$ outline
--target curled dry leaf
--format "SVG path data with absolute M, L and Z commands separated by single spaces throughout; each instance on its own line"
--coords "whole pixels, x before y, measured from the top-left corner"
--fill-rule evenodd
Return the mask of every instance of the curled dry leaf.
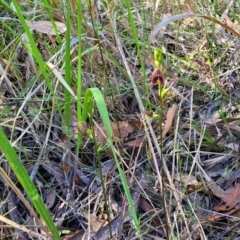
M 26 21 L 27 25 L 33 30 L 36 30 L 38 32 L 51 35 L 56 35 L 56 33 L 52 24 L 51 21 Z M 67 31 L 65 30 L 67 29 L 65 24 L 61 22 L 55 21 L 56 28 L 59 32 L 61 34 Z
M 175 113 L 177 109 L 177 104 L 174 104 L 168 111 L 166 120 L 164 128 L 162 134 L 162 138 L 166 136 L 166 135 L 169 131 L 172 126 L 173 121 Z
M 222 199 L 222 200 L 221 204 L 215 207 L 214 208 L 215 211 L 229 211 L 235 207 L 240 196 L 240 184 L 237 184 L 229 190 L 227 191 L 225 191 L 225 195 Z
M 119 121 L 118 123 L 114 123 L 114 122 L 111 123 L 113 139 L 115 142 L 119 140 L 117 139 L 122 139 L 126 137 L 131 133 L 135 130 L 134 129 L 133 126 L 126 121 Z M 103 122 L 97 125 L 99 126 L 95 126 L 94 129 L 96 140 L 100 142 L 106 143 L 107 141 L 107 136 Z
M 225 24 L 229 27 L 236 31 L 236 32 L 240 34 L 240 25 L 233 23 L 229 17 L 227 15 L 225 18 Z
M 108 221 L 107 223 L 106 218 L 102 218 L 98 217 L 95 213 L 85 213 L 84 216 L 88 221 L 88 222 L 90 225 L 91 229 L 93 232 L 97 232 L 100 228 L 108 224 Z

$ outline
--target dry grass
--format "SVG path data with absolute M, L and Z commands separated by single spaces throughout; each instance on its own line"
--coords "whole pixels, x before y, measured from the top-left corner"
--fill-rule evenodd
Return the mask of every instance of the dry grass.
M 81 41 L 83 49 L 82 64 L 83 91 L 91 87 L 98 87 L 103 93 L 111 121 L 115 123 L 119 121 L 130 124 L 133 130 L 119 134 L 118 127 L 113 129 L 115 137 L 123 138 L 115 142 L 116 153 L 128 183 L 140 226 L 136 226 L 131 217 L 131 213 L 119 174 L 103 132 L 102 122 L 97 109 L 87 123 L 87 128 L 92 130 L 92 136 L 83 133 L 83 142 L 77 155 L 76 132 L 84 132 L 84 123 L 77 122 L 75 101 L 71 99 L 71 132 L 67 130 L 65 123 L 66 114 L 64 110 L 64 86 L 58 81 L 58 73 L 64 79 L 65 60 L 65 33 L 58 36 L 45 34 L 33 31 L 33 36 L 44 61 L 55 66 L 57 73 L 48 73 L 59 103 L 54 101 L 38 66 L 30 51 L 25 47 L 22 41 L 26 41 L 21 24 L 11 12 L 1 8 L 0 78 L 1 125 L 32 179 L 47 206 L 58 229 L 62 239 L 148 239 L 237 239 L 239 235 L 238 224 L 234 221 L 239 221 L 238 210 L 232 212 L 224 211 L 221 218 L 215 217 L 213 208 L 221 202 L 219 191 L 223 193 L 239 182 L 239 82 L 239 40 L 233 35 L 208 21 L 199 18 L 182 20 L 167 26 L 163 34 L 159 34 L 150 46 L 147 41 L 150 33 L 161 20 L 167 17 L 185 12 L 199 13 L 213 17 L 225 23 L 227 15 L 234 25 L 230 25 L 235 31 L 239 31 L 239 3 L 232 2 L 196 1 L 157 3 L 158 1 L 131 2 L 132 16 L 136 26 L 143 64 L 139 58 L 131 24 L 124 1 L 96 1 L 89 7 L 87 3 L 83 2 L 83 33 Z M 14 233 L 21 239 L 34 239 L 38 234 L 40 239 L 51 235 L 25 202 L 18 199 L 24 192 L 12 173 L 4 156 L 1 155 L 1 167 L 8 177 L 1 173 L 0 181 L 1 195 L 1 237 L 5 239 L 14 239 Z M 164 52 L 162 70 L 167 81 L 176 80 L 174 87 L 164 103 L 159 100 L 157 88 L 149 80 L 154 67 L 151 58 L 153 47 L 160 47 Z M 35 12 L 32 2 L 21 6 L 27 20 L 49 20 L 49 14 L 40 0 Z M 77 70 L 78 44 L 77 38 L 73 37 L 71 48 L 71 91 L 76 92 L 78 76 Z M 64 5 L 59 1 L 52 1 L 50 10 L 54 20 L 64 23 Z M 164 128 L 167 114 L 173 103 L 178 106 L 171 129 L 164 138 L 160 137 Z M 69 1 L 71 12 L 71 35 L 77 36 L 77 9 L 75 1 Z M 21 225 L 31 230 L 21 229 Z M 98 143 L 99 138 L 105 143 Z

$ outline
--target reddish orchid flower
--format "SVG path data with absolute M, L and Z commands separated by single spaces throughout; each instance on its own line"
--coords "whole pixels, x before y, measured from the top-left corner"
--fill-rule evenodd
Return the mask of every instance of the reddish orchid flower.
M 162 72 L 159 68 L 156 68 L 151 75 L 150 79 L 153 85 L 156 85 L 160 82 L 163 86 L 165 82 L 165 78 Z

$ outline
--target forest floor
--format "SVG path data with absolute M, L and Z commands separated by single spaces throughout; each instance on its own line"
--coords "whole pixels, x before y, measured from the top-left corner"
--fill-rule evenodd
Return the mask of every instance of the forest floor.
M 23 18 L 19 18 L 19 14 L 13 4 L 0 6 L 0 32 L 1 36 L 0 51 L 0 124 L 38 191 L 48 210 L 62 240 L 85 239 L 185 239 L 240 239 L 240 166 L 239 162 L 240 144 L 240 77 L 239 72 L 240 50 L 240 1 L 228 1 L 162 1 L 82 1 L 80 19 L 78 1 L 68 1 L 64 4 L 56 0 L 48 2 L 18 1 Z M 0 239 L 48 239 L 52 236 L 43 223 L 29 212 L 26 192 L 9 166 L 7 156 L 0 154 L 1 174 L 0 178 L 1 218 Z M 86 99 L 85 91 L 97 88 L 102 93 L 104 105 L 96 95 L 85 120 L 81 120 L 83 103 Z M 113 138 L 109 139 L 105 118 L 110 119 Z M 197 14 L 210 17 L 183 15 L 174 21 L 175 14 Z M 103 105 L 107 107 L 108 115 L 102 114 Z M 22 194 L 27 202 L 20 201 L 18 194 Z M 26 32 L 26 25 L 30 30 L 31 37 Z M 160 95 L 167 89 L 166 96 Z M 164 20 L 166 25 L 159 26 Z M 159 56 L 154 55 L 158 50 Z

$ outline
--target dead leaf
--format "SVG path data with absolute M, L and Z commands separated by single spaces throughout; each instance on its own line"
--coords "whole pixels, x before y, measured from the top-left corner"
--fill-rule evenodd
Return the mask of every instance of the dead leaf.
M 240 209 L 240 204 L 236 204 L 236 206 L 232 209 L 230 211 L 224 212 L 224 215 L 223 215 L 216 213 L 212 214 L 208 219 L 207 217 L 207 220 L 212 221 L 214 221 L 223 217 L 226 215 L 230 215 L 234 216 L 236 214 L 231 214 L 234 213 L 238 210 Z
M 103 219 L 99 217 L 94 213 L 85 213 L 84 216 L 88 221 L 90 225 L 92 231 L 96 232 L 102 227 L 108 224 L 109 223 L 105 220 L 107 219 Z
M 84 239 L 85 231 L 83 230 L 76 230 L 78 231 L 71 232 L 67 234 L 62 237 L 62 240 L 76 240 L 76 239 L 80 240 Z
M 134 140 L 129 141 L 125 143 L 124 142 L 124 146 L 131 147 L 140 148 L 144 147 L 146 143 L 146 139 L 142 137 L 140 139 L 140 137 Z
M 61 164 L 59 166 L 63 171 L 64 169 L 64 172 L 68 173 L 70 171 L 71 167 L 72 166 Z
M 52 21 L 28 21 L 26 20 L 27 25 L 33 30 L 36 30 L 38 32 L 51 35 L 56 35 L 56 33 L 51 22 Z M 59 32 L 61 34 L 67 31 L 65 30 L 67 29 L 65 24 L 61 22 L 55 21 L 56 28 Z
M 221 138 L 219 138 L 212 143 L 210 144 L 206 147 L 206 151 L 209 152 L 215 147 L 216 147 L 221 140 L 226 137 L 227 133 L 227 131 L 225 132 L 223 132 L 222 136 L 219 137 Z
M 235 31 L 240 34 L 240 25 L 233 23 L 227 15 L 225 18 L 225 24 L 229 27 L 233 29 Z
M 143 121 L 137 120 L 131 120 L 130 123 L 132 126 L 138 129 L 143 129 L 144 127 L 143 123 L 141 122 Z
M 193 13 L 191 9 L 191 8 L 192 7 L 187 4 L 181 4 L 180 6 L 183 13 Z M 190 23 L 194 21 L 194 19 L 192 18 L 185 18 L 183 21 L 185 25 L 189 25 Z
M 152 119 L 151 124 L 153 128 L 154 129 L 158 128 L 159 124 L 159 120 L 155 118 L 153 118 L 152 117 L 153 117 L 154 112 L 146 111 L 145 112 L 145 113 L 149 118 L 150 116 Z M 138 120 L 130 120 L 129 122 L 134 128 L 139 130 L 144 129 L 144 125 L 142 121 Z
M 240 207 L 240 204 L 239 203 L 233 208 L 238 210 L 235 212 L 233 213 L 235 214 L 232 214 L 233 217 L 240 218 L 240 209 L 239 211 Z
M 49 209 L 54 205 L 56 197 L 56 193 L 54 191 L 50 190 L 51 191 L 48 191 L 46 198 L 46 207 Z
M 0 99 L 0 110 L 2 111 L 4 108 L 4 101 L 1 97 Z
M 187 186 L 187 189 L 188 193 L 199 192 L 201 192 L 208 195 L 211 195 L 211 192 L 205 188 L 207 187 L 204 186 L 204 184 L 200 183 L 197 185 L 195 185 L 191 184 Z
M 188 193 L 191 193 L 196 191 L 201 192 L 208 193 L 206 189 L 206 186 L 203 185 L 203 183 L 199 182 L 195 176 L 187 174 L 176 174 L 174 179 L 183 184 L 185 188 L 187 188 Z
M 225 191 L 225 195 L 222 199 L 222 201 L 220 205 L 214 207 L 213 209 L 216 211 L 229 211 L 235 207 L 240 196 L 240 184 L 237 184 L 229 190 L 227 191 Z
M 189 6 L 190 10 L 192 13 L 195 12 L 194 4 L 194 0 L 185 0 L 184 3 Z
M 199 184 L 199 183 L 195 176 L 187 174 L 176 174 L 175 177 L 176 180 L 183 183 L 185 185 L 183 186 L 191 185 L 195 185 Z
M 195 176 L 187 174 L 176 174 L 175 177 L 176 180 L 180 182 L 185 186 L 183 187 L 188 187 L 188 191 L 189 189 L 189 186 L 191 186 L 191 187 L 190 191 L 192 189 L 198 190 L 202 188 L 203 186 L 203 184 L 199 182 L 198 181 Z
M 101 172 L 102 170 L 102 175 L 105 176 L 111 171 L 114 169 L 115 164 L 115 160 L 114 159 L 110 159 L 102 163 Z
M 207 184 L 208 187 L 214 195 L 222 199 L 226 196 L 226 192 L 213 181 L 211 180 L 212 181 L 208 181 Z
M 79 121 L 78 123 L 77 121 L 77 127 L 78 131 L 80 131 L 83 136 L 86 136 L 87 135 L 87 131 L 88 127 L 87 129 L 87 123 L 83 121 Z
M 113 139 L 115 142 L 126 137 L 131 133 L 135 130 L 134 129 L 133 126 L 126 121 L 120 121 L 117 123 L 112 122 L 111 125 L 112 129 Z M 106 143 L 107 141 L 107 136 L 104 125 L 105 124 L 101 123 L 96 127 L 95 125 L 94 129 L 95 135 L 97 141 Z
M 153 216 L 152 223 L 153 226 L 159 228 L 163 226 L 163 224 L 160 219 L 162 219 L 157 215 L 156 214 L 156 210 L 154 210 L 152 206 L 146 199 L 141 196 L 140 199 L 140 204 L 143 210 L 149 214 L 149 215 Z
M 204 121 L 207 124 L 211 126 L 208 126 L 208 133 L 212 136 L 218 133 L 217 127 L 218 128 L 224 128 L 222 127 L 226 126 L 226 128 L 233 129 L 239 132 L 240 132 L 240 128 L 236 123 L 240 118 L 238 117 L 234 118 L 230 117 L 223 120 L 218 118 L 209 118 Z
M 215 165 L 219 163 L 223 162 L 223 163 L 228 161 L 230 158 L 230 156 L 224 156 L 226 155 L 214 158 L 211 158 L 202 162 L 202 165 L 206 167 L 206 168 L 210 168 Z
M 164 138 L 169 131 L 172 126 L 173 121 L 175 113 L 177 109 L 177 104 L 174 104 L 168 111 L 166 118 L 166 120 L 164 128 L 162 134 L 162 138 Z
M 240 132 L 240 128 L 236 122 L 231 122 L 233 123 L 230 123 L 226 126 L 230 129 L 232 129 L 238 132 Z
M 239 144 L 235 143 L 231 143 L 227 144 L 224 144 L 224 146 L 234 151 L 238 152 L 239 150 Z
M 227 124 L 226 123 L 228 123 L 228 124 L 236 121 L 240 120 L 240 118 L 238 117 L 234 118 L 230 117 L 223 120 L 218 118 L 209 118 L 204 121 L 204 123 L 212 125 L 217 125 L 215 126 L 221 127 Z

